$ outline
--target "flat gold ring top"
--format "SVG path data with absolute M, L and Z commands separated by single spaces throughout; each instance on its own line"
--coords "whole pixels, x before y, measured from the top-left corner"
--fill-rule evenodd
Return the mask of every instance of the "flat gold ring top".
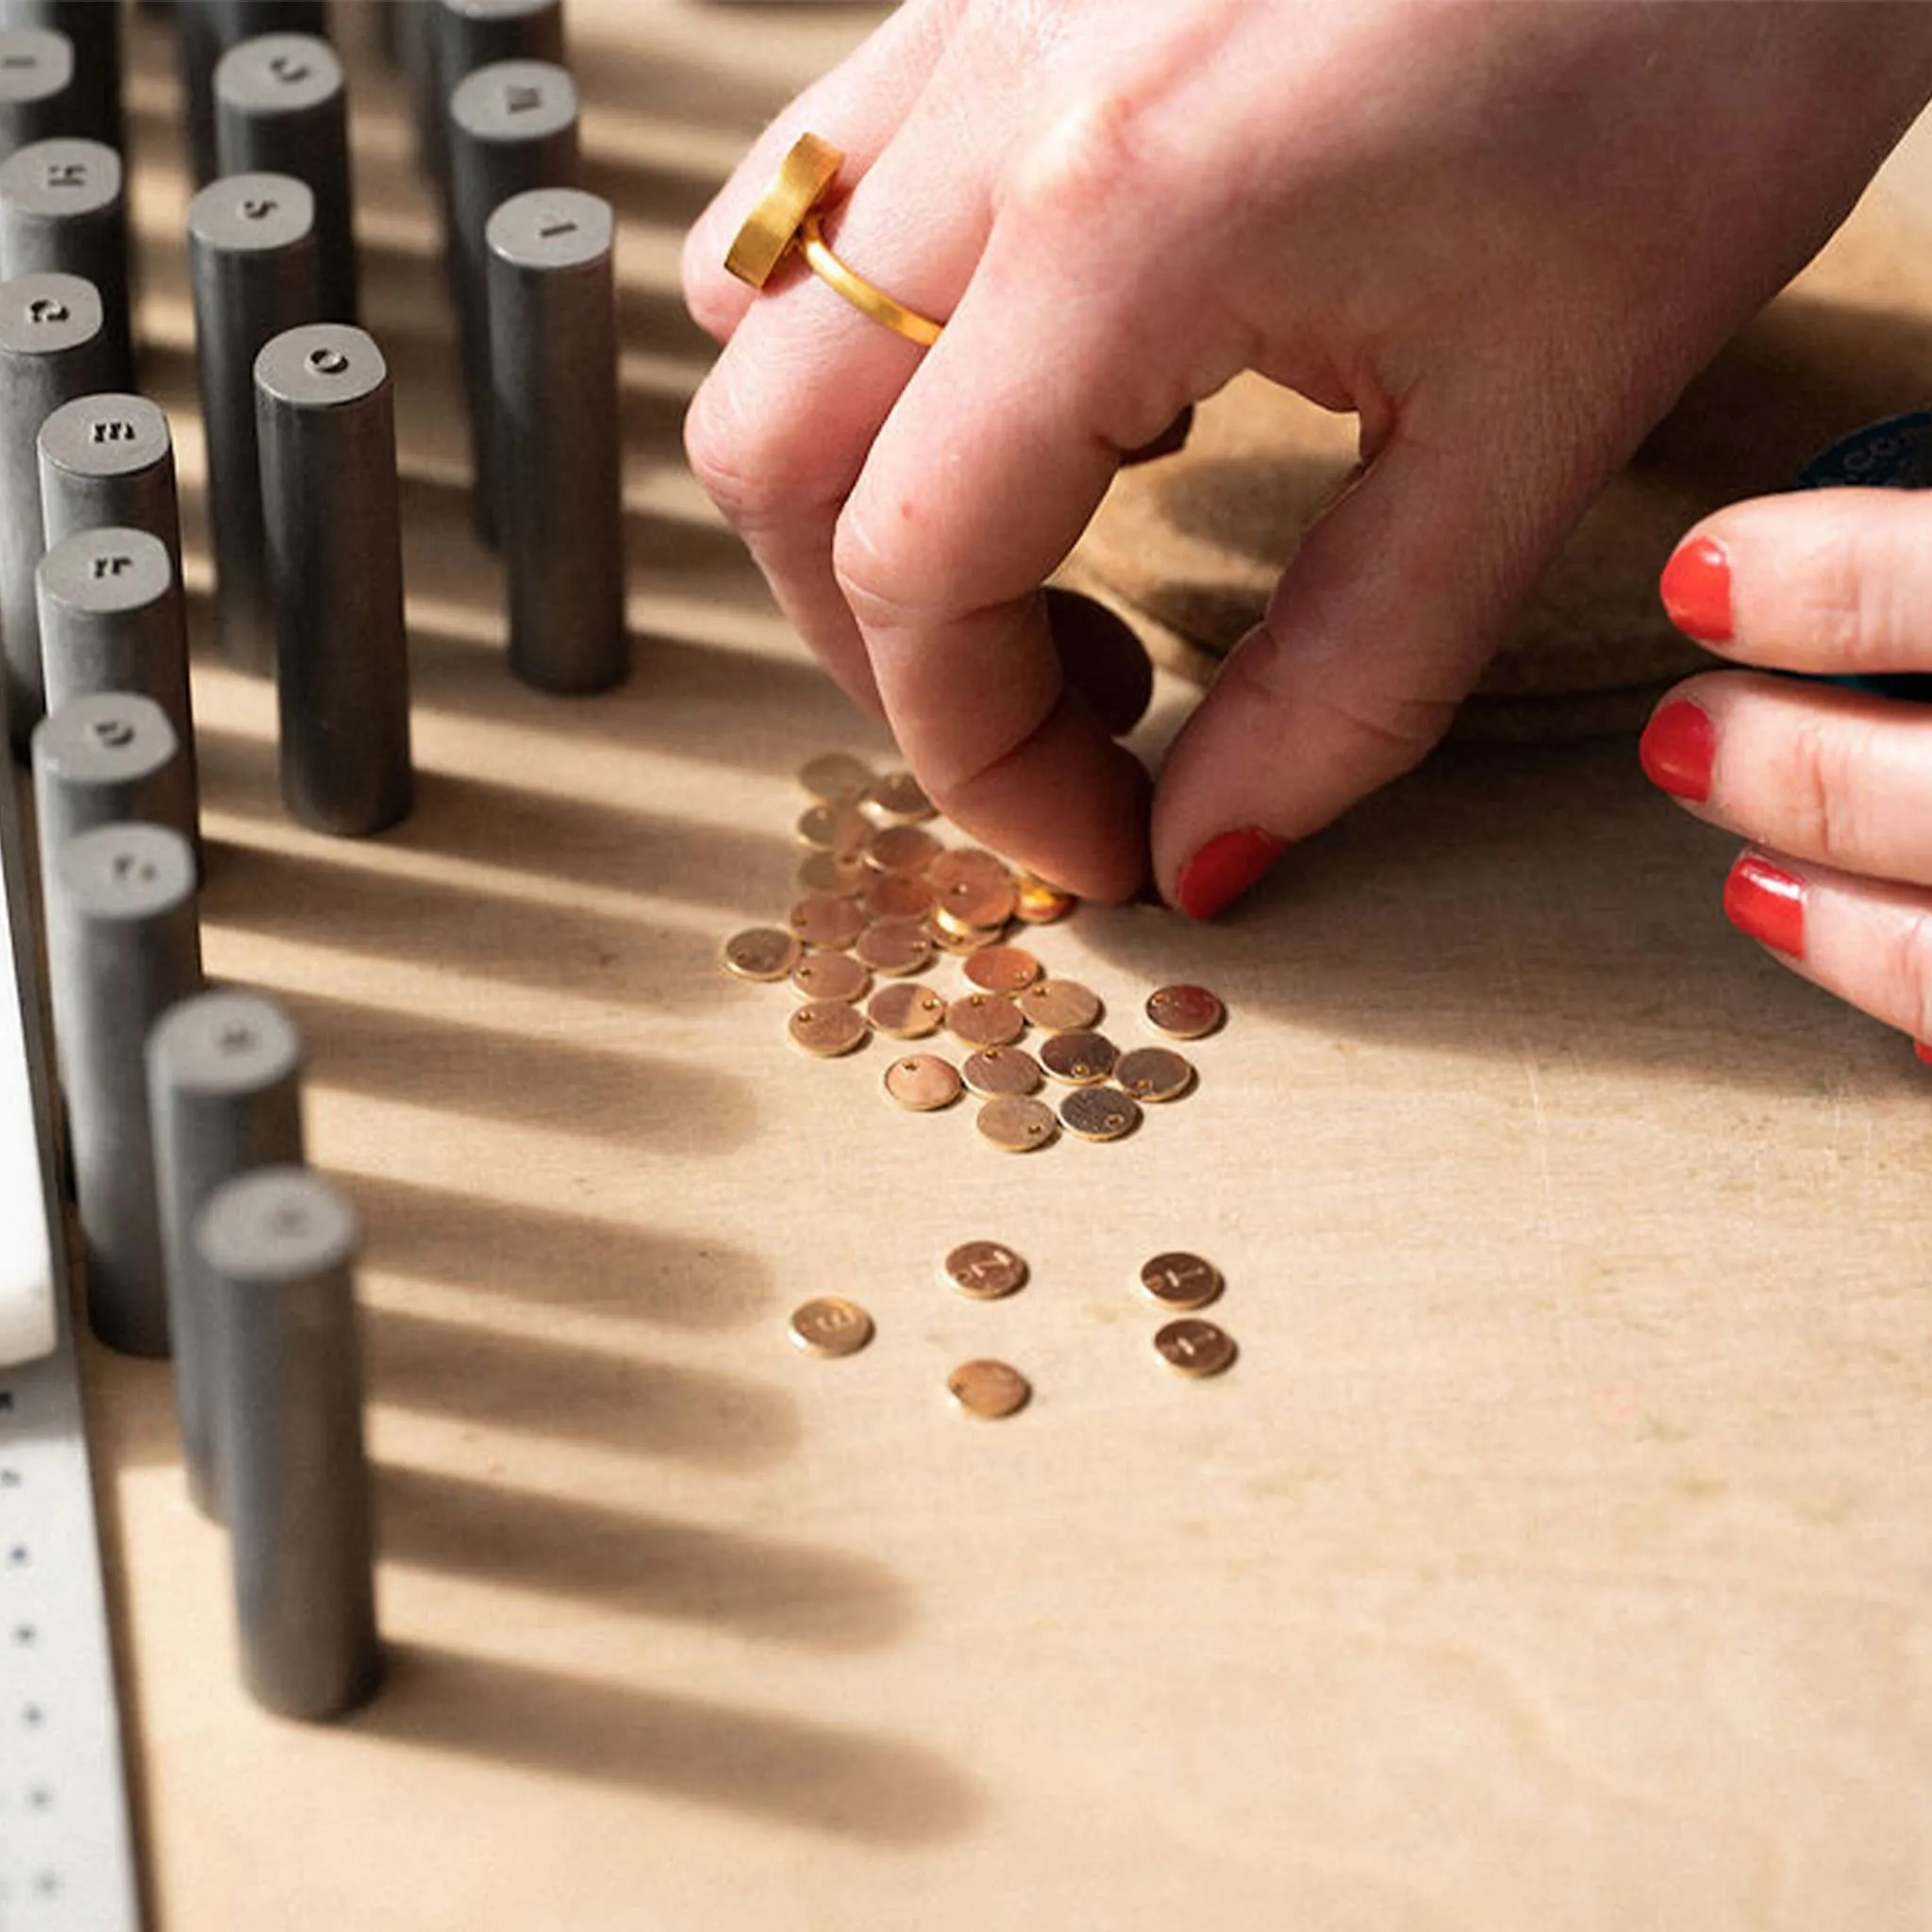
M 897 301 L 853 270 L 835 254 L 824 238 L 820 204 L 835 179 L 844 158 L 841 151 L 808 132 L 798 139 L 736 236 L 724 260 L 728 272 L 761 291 L 788 253 L 796 248 L 813 273 L 861 313 L 921 346 L 929 346 L 941 337 L 942 325 Z

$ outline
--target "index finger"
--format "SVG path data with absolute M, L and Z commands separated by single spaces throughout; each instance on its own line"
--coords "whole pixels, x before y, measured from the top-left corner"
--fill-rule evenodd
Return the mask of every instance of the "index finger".
M 1040 591 L 1098 507 L 1124 450 L 1151 440 L 1190 398 L 1141 375 L 1127 351 L 1136 314 L 1116 285 L 1083 286 L 1063 253 L 1004 236 L 997 225 L 969 288 L 876 438 L 838 526 L 834 556 L 841 585 L 864 637 L 880 695 L 899 744 L 935 801 L 963 828 L 1062 886 L 1095 898 L 1131 897 L 1146 877 L 1147 774 L 1063 679 Z

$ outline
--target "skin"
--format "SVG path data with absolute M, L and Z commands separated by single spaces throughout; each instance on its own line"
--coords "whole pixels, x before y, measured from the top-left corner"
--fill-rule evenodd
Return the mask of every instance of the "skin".
M 1932 8 L 1910 5 L 1452 0 L 908 0 L 852 58 L 780 114 L 691 235 L 684 270 L 691 311 L 724 347 L 687 422 L 692 466 L 759 559 L 785 610 L 853 697 L 883 714 L 937 803 L 970 833 L 1088 896 L 1128 896 L 1152 874 L 1169 898 L 1191 854 L 1232 827 L 1299 840 L 1424 756 L 1480 672 L 1514 607 L 1587 501 L 1731 331 L 1818 249 L 1932 89 Z M 1154 792 L 1061 664 L 1039 593 L 1104 494 L 1120 458 L 1245 367 L 1360 418 L 1362 471 L 1298 552 L 1267 613 L 1179 735 Z M 846 150 L 830 241 L 875 283 L 948 325 L 922 353 L 794 269 L 758 296 L 721 269 L 727 243 L 794 138 L 808 128 Z M 1767 837 L 1742 788 L 1755 757 L 1739 739 L 1711 814 Z M 1755 634 L 1758 595 L 1740 579 L 1739 637 Z
M 1752 848 L 1804 884 L 1804 955 L 1770 955 L 1890 1025 L 1932 1041 L 1932 708 L 1858 692 L 1806 687 L 1762 674 L 1772 669 L 1840 675 L 1932 670 L 1932 510 L 1915 493 L 1840 490 L 1738 504 L 1699 524 L 1685 541 L 1716 542 L 1731 565 L 1733 635 L 1706 646 L 1751 668 L 1687 679 L 1660 702 L 1690 701 L 1713 722 L 1715 743 L 1708 797 L 1685 808 L 1752 841 Z

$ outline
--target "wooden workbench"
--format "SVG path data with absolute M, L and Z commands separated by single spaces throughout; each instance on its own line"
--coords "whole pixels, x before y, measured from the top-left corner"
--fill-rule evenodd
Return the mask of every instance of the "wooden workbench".
M 883 1048 L 822 1065 L 784 1046 L 787 992 L 721 976 L 718 941 L 789 903 L 797 765 L 824 748 L 888 753 L 813 669 L 680 466 L 676 423 L 705 356 L 675 296 L 677 235 L 772 108 L 863 29 L 865 10 L 574 0 L 593 180 L 622 209 L 636 675 L 608 698 L 548 700 L 506 675 L 497 578 L 467 534 L 450 322 L 390 81 L 358 82 L 369 310 L 399 382 L 422 804 L 401 831 L 370 843 L 311 837 L 276 809 L 270 691 L 202 658 L 208 970 L 286 999 L 311 1042 L 310 1144 L 367 1212 L 366 1297 L 391 1686 L 364 1715 L 321 1730 L 266 1717 L 237 1688 L 222 1537 L 186 1501 L 164 1367 L 90 1354 L 142 1848 L 164 1932 L 890 1932 L 974 1928 L 1871 1932 L 1932 1924 L 1932 1100 L 1906 1042 L 1836 1006 L 1727 931 L 1716 897 L 1730 849 L 1641 781 L 1629 744 L 1450 753 L 1296 854 L 1253 907 L 1206 932 L 1149 908 L 1081 913 L 1041 949 L 1108 999 L 1119 1038 L 1161 978 L 1211 983 L 1233 1018 L 1196 1051 L 1202 1088 L 1124 1142 L 1008 1158 L 977 1146 L 965 1110 L 912 1118 L 879 1093 Z M 170 85 L 149 70 L 136 91 L 152 386 L 175 409 L 191 495 L 199 475 Z M 1219 1382 L 1183 1383 L 1152 1357 L 1137 1264 L 1176 1245 L 1218 1259 L 1241 1360 Z M 786 1340 L 789 1307 L 829 1290 L 871 1307 L 878 1340 L 849 1361 L 808 1360 Z M 948 1246 L 985 1234 L 1024 1251 L 1033 1284 L 1008 1303 L 967 1304 L 938 1278 Z M 943 1375 L 980 1353 L 1023 1366 L 1036 1400 L 999 1425 L 951 1413 Z M 1148 741 L 1171 730 L 1186 694 L 1164 683 Z

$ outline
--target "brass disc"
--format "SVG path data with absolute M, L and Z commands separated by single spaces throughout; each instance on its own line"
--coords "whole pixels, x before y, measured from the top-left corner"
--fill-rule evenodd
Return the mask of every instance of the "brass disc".
M 977 1240 L 959 1244 L 947 1254 L 943 1265 L 947 1276 L 961 1294 L 975 1300 L 999 1300 L 1018 1291 L 1028 1278 L 1027 1263 L 1017 1253 L 998 1242 Z
M 963 1090 L 959 1072 L 951 1062 L 930 1052 L 905 1056 L 893 1061 L 887 1069 L 883 1083 L 889 1095 L 901 1107 L 915 1112 L 938 1111 L 957 1102 Z
M 1223 1293 L 1224 1282 L 1220 1271 L 1208 1259 L 1187 1251 L 1172 1251 L 1154 1256 L 1141 1266 L 1140 1280 L 1143 1292 L 1158 1304 L 1172 1309 L 1192 1311 L 1209 1305 Z
M 833 185 L 843 158 L 842 152 L 815 135 L 805 133 L 791 146 L 730 244 L 724 264 L 729 274 L 761 290 L 793 243 L 806 216 Z
M 946 1008 L 944 1000 L 928 986 L 900 981 L 879 988 L 869 1002 L 865 1012 L 872 1025 L 884 1034 L 900 1039 L 920 1039 L 936 1032 L 943 1022 Z
M 994 1046 L 971 1055 L 961 1069 L 965 1083 L 974 1092 L 986 1098 L 1030 1095 L 1038 1091 L 1043 1081 L 1040 1067 L 1031 1055 L 1019 1046 Z
M 936 816 L 935 808 L 914 775 L 908 771 L 901 769 L 881 774 L 867 792 L 865 804 L 884 821 L 893 824 L 913 824 L 929 820 Z
M 793 969 L 803 955 L 803 945 L 795 934 L 768 927 L 744 929 L 725 941 L 722 955 L 724 969 L 739 978 L 769 983 L 785 978 Z
M 808 808 L 795 823 L 795 834 L 801 842 L 814 849 L 847 856 L 858 856 L 864 852 L 874 835 L 874 824 L 853 806 L 818 802 Z
M 864 914 L 851 899 L 820 893 L 801 900 L 792 907 L 788 920 L 792 931 L 808 945 L 834 950 L 850 948 L 865 929 Z
M 794 1343 L 812 1355 L 827 1357 L 843 1357 L 857 1353 L 872 1340 L 875 1327 L 868 1312 L 858 1305 L 843 1298 L 827 1296 L 808 1301 L 793 1310 L 788 1325 Z
M 1032 1391 L 1024 1376 L 1007 1363 L 981 1358 L 962 1364 L 947 1377 L 947 1388 L 954 1401 L 963 1412 L 983 1419 L 1000 1419 L 1013 1415 L 1026 1405 Z
M 874 875 L 858 855 L 841 855 L 826 851 L 812 851 L 800 862 L 795 876 L 799 888 L 808 894 L 856 898 Z
M 1060 1102 L 1059 1119 L 1069 1131 L 1083 1139 L 1101 1141 L 1118 1141 L 1132 1132 L 1141 1120 L 1141 1108 L 1132 1097 L 1109 1087 L 1093 1086 L 1075 1089 Z
M 974 992 L 957 998 L 947 1007 L 946 1026 L 957 1038 L 976 1048 L 1012 1045 L 1025 1030 L 1025 1020 L 1012 1002 L 995 993 Z
M 1161 987 L 1149 996 L 1145 1008 L 1146 1018 L 1157 1029 L 1174 1038 L 1194 1041 L 1215 1031 L 1223 1023 L 1226 1014 L 1223 1002 L 1211 991 L 1196 985 L 1175 984 Z
M 818 1058 L 838 1058 L 852 1051 L 865 1041 L 869 1029 L 865 1017 L 853 1006 L 834 1001 L 807 1001 L 792 1010 L 788 1025 L 789 1038 L 803 1050 Z
M 1158 1355 L 1179 1374 L 1193 1378 L 1205 1378 L 1224 1373 L 1236 1359 L 1239 1349 L 1231 1337 L 1213 1323 L 1191 1316 L 1167 1324 L 1156 1333 L 1153 1344 Z
M 917 824 L 888 825 L 874 832 L 864 852 L 868 864 L 880 873 L 920 873 L 942 849 L 935 838 Z
M 1039 1044 L 1036 1056 L 1043 1072 L 1055 1080 L 1076 1087 L 1094 1086 L 1108 1079 L 1114 1071 L 1118 1057 L 1116 1048 L 1104 1035 L 1085 1029 L 1075 1029 L 1052 1035 Z
M 917 923 L 909 921 L 879 921 L 867 927 L 853 943 L 857 957 L 877 974 L 890 977 L 902 977 L 922 972 L 932 963 L 934 949 L 931 940 Z
M 1026 1152 L 1050 1144 L 1058 1134 L 1058 1122 L 1053 1110 L 1039 1099 L 1009 1094 L 990 1100 L 980 1108 L 975 1124 L 980 1137 L 1006 1152 Z
M 1171 1049 L 1157 1047 L 1135 1048 L 1121 1057 L 1114 1069 L 1113 1077 L 1123 1090 L 1144 1103 L 1162 1103 L 1183 1096 L 1194 1084 L 1195 1071 L 1191 1063 Z
M 1043 972 L 1040 960 L 1030 952 L 1019 946 L 999 944 L 984 948 L 973 954 L 963 968 L 964 975 L 971 984 L 983 991 L 1006 994 L 1016 994 L 1039 979 Z
M 1029 875 L 1022 874 L 1016 883 L 1014 916 L 1022 923 L 1030 925 L 1049 924 L 1064 918 L 1078 907 L 1078 899 Z
M 869 916 L 876 921 L 922 921 L 933 906 L 933 891 L 923 878 L 913 874 L 890 872 L 882 874 L 873 873 L 861 895 L 861 901 Z
M 872 768 L 854 757 L 840 752 L 812 758 L 798 773 L 798 783 L 815 799 L 831 805 L 857 804 L 870 789 L 876 776 Z
M 1101 1002 L 1091 991 L 1075 981 L 1049 977 L 1033 983 L 1015 997 L 1015 1003 L 1026 1019 L 1046 1031 L 1055 1032 L 1084 1029 L 1093 1026 L 1102 1013 Z
M 847 953 L 820 950 L 807 953 L 795 965 L 791 975 L 792 984 L 809 999 L 855 1004 L 865 996 L 871 986 L 871 974 L 865 966 Z

